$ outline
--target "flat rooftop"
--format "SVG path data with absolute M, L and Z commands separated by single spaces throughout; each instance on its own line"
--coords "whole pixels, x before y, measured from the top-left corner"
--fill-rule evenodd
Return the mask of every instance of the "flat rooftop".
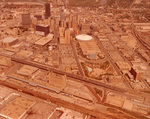
M 52 39 L 53 38 L 46 38 L 44 37 L 35 42 L 35 45 L 43 46 L 50 42 Z
M 2 40 L 4 44 L 5 43 L 9 43 L 17 40 L 17 38 L 12 37 L 8 37 Z
M 9 118 L 16 119 L 20 118 L 31 106 L 35 103 L 35 101 L 22 97 L 17 97 L 17 98 L 12 101 L 13 102 L 8 103 L 5 107 L 0 110 L 0 116 Z
M 79 42 L 81 48 L 83 52 L 84 54 L 84 52 L 91 53 L 101 53 L 101 51 L 97 45 L 95 41 L 91 40 L 93 41 L 83 42 Z
M 28 76 L 32 76 L 32 74 L 38 70 L 38 68 L 27 65 L 23 65 L 18 71 L 17 69 L 17 73 L 23 75 Z
M 15 54 L 16 57 L 23 58 L 27 58 L 33 54 L 33 53 L 34 52 L 25 50 L 21 50 Z

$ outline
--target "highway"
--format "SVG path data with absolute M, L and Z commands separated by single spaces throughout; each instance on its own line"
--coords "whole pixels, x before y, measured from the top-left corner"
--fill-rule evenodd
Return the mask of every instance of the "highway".
M 113 86 L 103 83 L 100 82 L 95 80 L 96 79 L 93 79 L 85 77 L 78 75 L 71 74 L 64 71 L 61 71 L 55 68 L 45 65 L 29 61 L 19 59 L 15 58 L 12 58 L 12 62 L 13 61 L 23 64 L 33 66 L 44 70 L 51 71 L 58 74 L 65 75 L 68 77 L 75 79 L 73 80 L 81 81 L 86 83 L 91 84 L 105 88 L 119 92 L 125 93 L 127 91 L 124 89 Z
M 138 33 L 137 34 L 134 26 L 134 20 L 132 12 L 130 12 L 130 13 L 132 24 L 131 23 L 132 33 L 137 42 L 143 47 L 150 51 L 150 48 L 148 44 L 142 42 L 144 41 L 140 38 L 140 34 L 139 36 Z M 150 89 L 150 85 L 147 81 L 147 80 L 141 78 L 141 81 L 145 84 L 148 89 Z M 138 55 L 140 58 L 139 54 Z
M 81 76 L 71 74 L 61 71 L 60 72 L 52 68 L 51 69 L 53 72 L 54 70 L 56 74 L 58 72 L 59 74 L 62 73 L 60 74 L 65 75 L 74 79 L 75 80 L 83 82 L 83 83 L 88 85 L 94 87 L 94 86 L 99 88 L 102 87 L 108 91 L 108 92 L 112 92 L 115 93 L 119 95 L 125 96 L 131 99 L 136 100 L 143 101 L 143 97 L 145 97 L 144 102 L 147 101 L 149 103 L 150 96 L 146 93 L 142 93 L 140 94 L 141 98 L 140 100 L 139 97 L 137 94 L 138 92 L 134 90 L 130 89 L 124 89 L 109 85 L 99 82 L 95 80 L 93 80 L 89 78 L 85 78 Z M 14 77 L 10 75 L 8 75 L 8 77 L 18 80 L 25 82 L 32 86 L 37 87 L 41 87 L 48 90 L 53 91 L 57 93 L 62 92 L 62 91 L 57 90 L 49 88 L 50 87 L 46 87 L 42 85 L 37 84 L 33 82 L 29 82 L 25 80 L 19 79 L 17 78 L 19 77 Z M 17 60 L 17 62 L 28 65 L 34 66 L 36 65 L 36 67 L 40 68 L 40 67 L 45 70 L 49 69 L 46 66 L 38 65 L 35 64 L 27 61 Z M 13 59 L 13 61 L 15 60 L 17 59 Z M 14 88 L 16 88 L 15 86 Z M 19 87 L 18 89 L 20 89 Z
M 106 56 L 109 60 L 110 64 L 111 63 L 118 75 L 122 76 L 122 77 L 124 80 L 125 85 L 129 88 L 132 88 L 130 84 L 129 85 L 129 81 L 128 83 L 125 77 L 118 68 L 115 63 L 111 57 L 108 53 L 107 50 L 106 52 L 102 44 L 98 38 L 97 37 L 97 41 L 99 45 L 98 44 L 99 47 L 104 49 L 104 52 Z
M 129 82 L 130 81 L 126 80 L 126 78 L 121 72 L 116 65 L 116 64 L 113 60 L 109 54 L 104 48 L 101 42 L 97 36 L 94 37 L 96 38 L 99 48 L 102 48 L 104 52 L 106 57 L 107 57 L 114 68 L 118 75 L 122 76 L 122 77 L 124 80 L 124 82 L 127 87 L 132 89 L 132 87 Z M 104 24 L 108 30 L 109 29 L 111 31 L 111 35 L 114 36 L 116 36 L 118 39 L 118 36 L 112 32 L 112 31 L 108 25 L 102 20 L 102 17 L 101 19 L 101 24 Z M 127 61 L 125 57 L 118 51 L 119 50 L 115 48 L 113 44 L 109 41 L 110 43 L 120 55 L 125 61 Z
M 72 39 L 72 37 L 70 41 L 72 48 L 75 58 L 76 62 L 77 63 L 80 74 L 80 75 L 84 76 L 84 71 L 83 73 L 82 67 L 79 61 L 78 56 L 75 49 Z

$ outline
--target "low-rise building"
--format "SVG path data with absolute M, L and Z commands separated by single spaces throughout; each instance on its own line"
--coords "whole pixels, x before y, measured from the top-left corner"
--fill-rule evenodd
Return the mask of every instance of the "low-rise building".
M 11 37 L 7 37 L 7 38 L 0 40 L 0 46 L 4 47 L 8 47 L 13 45 L 18 42 L 18 39 L 16 38 Z

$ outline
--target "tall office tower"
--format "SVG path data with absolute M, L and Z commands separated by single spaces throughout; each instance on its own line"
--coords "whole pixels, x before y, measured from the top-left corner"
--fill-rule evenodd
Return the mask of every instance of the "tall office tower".
M 66 29 L 67 25 L 67 22 L 66 21 L 62 21 L 64 22 L 64 26 Z
M 65 44 L 70 44 L 70 37 L 71 39 L 70 34 L 70 30 L 66 30 L 65 33 Z
M 64 37 L 65 28 L 61 27 L 59 27 L 59 35 L 60 37 Z
M 80 15 L 77 15 L 77 20 L 79 26 L 80 23 Z
M 133 76 L 135 80 L 140 80 L 141 76 L 141 75 L 140 71 L 137 70 L 133 68 L 131 68 L 130 72 Z
M 78 22 L 74 20 L 72 22 L 72 27 L 74 30 L 78 30 Z
M 64 21 L 65 19 L 65 12 L 62 10 L 60 13 L 60 21 Z
M 25 26 L 30 26 L 31 24 L 31 22 L 30 13 L 26 13 L 28 14 L 22 14 L 22 25 Z
M 68 28 L 72 28 L 72 21 L 70 19 L 68 22 Z
M 55 19 L 56 23 L 56 26 L 59 26 L 59 20 L 60 22 L 59 17 L 55 17 L 56 21 Z
M 65 38 L 63 37 L 59 37 L 59 43 L 61 44 L 65 44 Z
M 56 17 L 54 17 L 54 38 L 56 43 L 57 41 L 56 42 L 57 39 L 57 32 L 56 21 Z
M 50 27 L 51 31 L 54 31 L 54 19 L 50 19 Z
M 50 3 L 45 3 L 45 17 L 47 20 L 50 16 L 51 14 L 50 11 L 51 13 L 50 8 Z
M 72 21 L 73 17 L 72 13 L 71 15 L 70 13 L 70 21 Z
M 60 21 L 60 27 L 65 27 L 63 28 L 67 27 L 66 21 Z
M 60 27 L 64 27 L 64 22 L 62 21 L 60 21 L 59 24 Z
M 34 30 L 34 34 L 36 31 L 36 26 L 38 22 L 37 18 L 35 17 L 33 18 L 32 19 L 32 27 Z

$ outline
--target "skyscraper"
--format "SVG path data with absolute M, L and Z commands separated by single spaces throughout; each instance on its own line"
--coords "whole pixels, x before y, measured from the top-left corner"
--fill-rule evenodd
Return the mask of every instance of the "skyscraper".
M 70 30 L 66 30 L 65 33 L 65 44 L 70 44 Z
M 30 26 L 31 25 L 31 21 L 30 14 L 28 13 L 26 14 L 22 14 L 22 25 L 25 26 Z
M 60 13 L 60 21 L 66 20 L 65 19 L 65 12 L 62 10 Z
M 45 17 L 46 19 L 50 17 L 51 13 L 50 15 L 50 3 L 45 3 Z

